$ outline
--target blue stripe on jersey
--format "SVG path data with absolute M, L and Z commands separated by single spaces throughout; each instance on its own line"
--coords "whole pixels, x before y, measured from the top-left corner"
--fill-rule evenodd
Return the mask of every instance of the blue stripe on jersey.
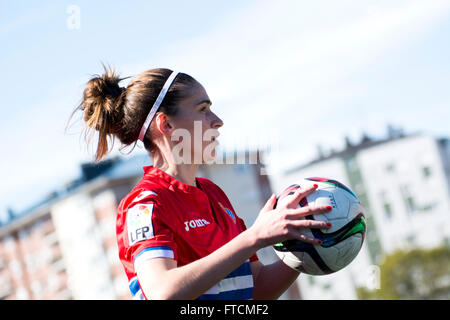
M 196 299 L 198 300 L 247 300 L 253 298 L 253 286 L 251 266 L 249 260 L 241 265 L 236 269 L 229 274 L 222 280 L 212 288 L 202 295 Z M 220 291 L 225 290 L 227 291 Z
M 248 288 L 229 291 L 222 292 L 218 294 L 204 294 L 200 296 L 197 300 L 248 300 L 253 298 L 253 287 Z
M 157 246 L 155 247 L 151 247 L 143 249 L 142 251 L 138 253 L 134 259 L 134 269 L 137 270 L 142 263 L 148 260 L 155 258 L 162 258 L 160 257 L 169 258 L 174 258 L 174 254 L 173 252 L 169 247 L 165 246 Z
M 135 296 L 136 294 L 140 289 L 140 287 L 137 279 L 134 280 L 129 283 L 129 288 L 131 292 L 132 296 Z
M 134 259 L 136 260 L 136 258 L 137 258 L 142 254 L 147 251 L 154 250 L 168 250 L 172 251 L 173 250 L 169 247 L 165 246 L 158 246 L 154 247 L 150 247 L 146 248 L 143 250 L 138 254 L 136 256 Z

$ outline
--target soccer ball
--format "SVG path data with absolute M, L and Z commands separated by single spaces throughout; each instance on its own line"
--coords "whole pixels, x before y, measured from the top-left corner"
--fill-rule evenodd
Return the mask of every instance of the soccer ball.
M 291 267 L 301 272 L 312 275 L 324 275 L 333 273 L 340 270 L 352 262 L 359 252 L 364 241 L 366 230 L 366 223 L 363 209 L 358 198 L 348 187 L 337 181 L 324 178 L 313 177 L 305 179 L 284 189 L 277 198 L 277 205 L 289 199 L 298 187 L 304 188 L 314 184 L 318 185 L 316 191 L 300 201 L 299 206 L 331 205 L 333 210 L 325 214 L 311 215 L 304 218 L 332 223 L 332 227 L 328 229 L 312 229 L 307 228 L 301 229 L 302 233 L 322 241 L 322 245 L 313 245 L 297 240 L 289 240 L 273 246 L 278 257 Z

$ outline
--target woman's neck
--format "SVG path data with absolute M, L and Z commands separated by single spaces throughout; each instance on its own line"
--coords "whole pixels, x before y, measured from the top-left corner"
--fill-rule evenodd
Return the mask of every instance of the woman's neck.
M 163 157 L 162 158 L 160 154 L 156 153 L 151 155 L 153 162 L 153 166 L 168 174 L 174 178 L 180 181 L 185 184 L 193 186 L 197 186 L 195 180 L 197 168 L 198 168 L 198 164 L 177 164 L 171 159 L 167 159 Z
M 197 186 L 195 178 L 198 165 L 190 164 L 182 164 L 180 165 L 176 165 L 170 166 L 166 169 L 168 170 L 162 170 L 164 171 L 171 176 L 176 179 L 186 184 L 193 186 Z

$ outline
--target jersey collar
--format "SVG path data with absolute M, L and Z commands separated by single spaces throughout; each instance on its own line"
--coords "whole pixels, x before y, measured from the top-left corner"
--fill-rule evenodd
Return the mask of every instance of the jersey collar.
M 155 176 L 167 182 L 175 188 L 189 193 L 193 192 L 197 192 L 201 190 L 201 184 L 199 180 L 200 179 L 195 178 L 197 186 L 200 186 L 198 187 L 189 185 L 182 182 L 176 179 L 165 172 L 153 166 L 144 166 L 143 168 L 144 172 L 144 176 Z

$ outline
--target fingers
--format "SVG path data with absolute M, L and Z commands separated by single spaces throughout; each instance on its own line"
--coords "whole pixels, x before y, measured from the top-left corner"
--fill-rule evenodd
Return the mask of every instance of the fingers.
M 320 229 L 328 229 L 332 227 L 331 223 L 322 221 L 305 219 L 306 220 L 295 220 L 291 221 L 291 225 L 297 228 L 301 228 Z
M 321 245 L 322 243 L 323 242 L 319 239 L 312 236 L 309 236 L 301 232 L 296 228 L 292 228 L 290 231 L 288 236 L 286 237 L 289 239 L 296 239 L 301 241 L 307 243 L 314 245 Z
M 290 219 L 296 219 L 310 215 L 323 214 L 330 212 L 332 209 L 332 207 L 328 205 L 323 205 L 319 206 L 315 206 L 317 207 L 310 206 L 294 209 L 289 210 L 286 214 L 286 217 Z
M 292 220 L 287 224 L 289 224 L 287 228 L 288 232 L 288 237 L 291 239 L 297 239 L 303 242 L 308 243 L 314 245 L 322 245 L 322 240 L 318 239 L 303 233 L 299 230 L 300 228 L 319 229 L 329 229 L 332 227 L 332 223 L 322 221 L 307 219 L 300 220 Z
M 319 239 L 318 239 L 304 235 L 305 234 L 300 234 L 299 233 L 298 238 L 300 241 L 314 245 L 321 245 L 322 243 L 323 242 Z
M 298 188 L 295 192 L 294 194 L 287 203 L 287 207 L 290 208 L 297 208 L 301 200 L 311 194 L 317 189 L 318 185 L 314 183 L 314 185 L 306 187 L 307 188 Z
M 328 205 L 324 205 L 315 207 L 308 205 L 308 206 L 295 209 L 286 209 L 288 210 L 285 214 L 286 219 L 290 220 L 289 224 L 289 228 L 294 236 L 296 238 L 303 242 L 308 243 L 314 245 L 321 245 L 322 241 L 313 237 L 305 235 L 299 231 L 300 228 L 319 229 L 329 229 L 332 227 L 332 223 L 317 220 L 309 219 L 300 219 L 300 218 L 311 215 L 321 214 L 325 214 L 331 211 L 332 207 Z
M 320 239 L 312 237 L 300 232 L 297 228 L 323 229 L 328 229 L 332 227 L 331 223 L 323 222 L 324 221 L 308 220 L 297 220 L 291 222 L 291 228 L 293 228 L 293 230 L 291 230 L 291 235 L 292 235 L 297 239 L 303 242 L 308 243 L 314 245 L 320 245 L 323 243 Z
M 275 194 L 272 194 L 272 195 L 268 200 L 264 206 L 261 210 L 262 212 L 266 212 L 272 210 L 274 207 L 276 203 L 277 199 Z

